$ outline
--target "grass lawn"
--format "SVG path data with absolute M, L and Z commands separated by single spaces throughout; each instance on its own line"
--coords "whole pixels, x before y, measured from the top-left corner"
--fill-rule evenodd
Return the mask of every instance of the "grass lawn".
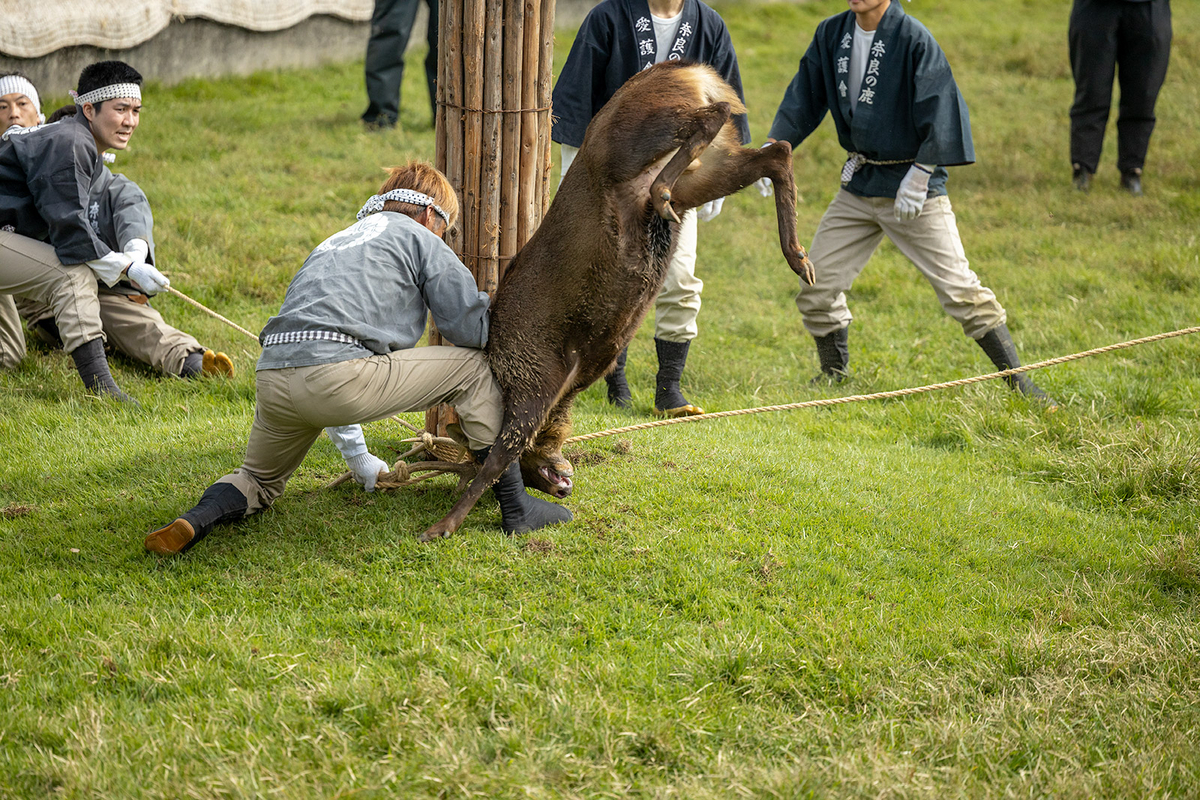
M 181 559 L 144 554 L 143 534 L 190 506 L 211 481 L 238 465 L 253 412 L 255 344 L 176 299 L 155 300 L 168 320 L 234 356 L 239 372 L 232 382 L 171 381 L 114 358 L 116 380 L 144 406 L 135 412 L 86 397 L 65 355 L 36 350 L 0 384 L 0 797 L 985 797 L 1198 797 L 1200 788 L 1200 338 L 1186 337 L 1047 369 L 1035 377 L 1063 406 L 1049 416 L 992 382 L 911 399 L 663 428 L 576 446 L 575 523 L 523 538 L 504 538 L 490 493 L 454 539 L 427 546 L 414 537 L 452 505 L 451 480 L 384 495 L 321 487 L 343 469 L 333 444 L 322 438 L 273 510 L 216 533 Z M 1175 42 L 1140 200 L 1118 190 L 1113 133 L 1090 195 L 1071 191 L 1067 115 L 1073 91 L 1066 55 L 1067 3 L 1038 0 L 920 0 L 908 6 L 942 42 L 970 106 L 978 164 L 951 170 L 950 191 L 971 265 L 1002 300 L 1026 362 L 1197 324 L 1200 313 L 1200 0 L 1175 0 Z M 434 154 L 420 68 L 410 61 L 399 131 L 363 133 L 361 63 L 147 89 L 141 130 L 116 165 L 144 188 L 155 210 L 159 260 L 177 287 L 254 331 L 278 308 L 288 281 L 313 246 L 350 222 L 389 164 Z M 797 283 L 778 252 L 771 204 L 746 191 L 700 231 L 699 271 L 707 286 L 684 391 L 712 411 L 914 386 L 991 371 L 985 356 L 938 307 L 931 289 L 890 243 L 882 246 L 852 291 L 851 382 L 810 388 L 817 357 L 792 302 Z M 832 2 L 720 5 L 738 51 L 757 144 L 818 21 L 845 6 Z M 835 189 L 843 156 L 828 121 L 796 154 L 801 239 L 808 240 Z M 636 414 L 612 412 L 595 386 L 576 405 L 577 433 L 644 420 L 653 401 L 653 329 L 645 325 L 630 349 Z M 397 424 L 368 425 L 371 448 L 386 459 L 402 448 Z M 560 64 L 572 37 L 558 33 Z

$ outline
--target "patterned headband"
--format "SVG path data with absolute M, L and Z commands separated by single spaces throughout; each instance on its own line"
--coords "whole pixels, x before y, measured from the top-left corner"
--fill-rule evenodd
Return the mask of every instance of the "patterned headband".
M 76 105 L 81 107 L 86 104 L 96 104 L 111 99 L 129 97 L 141 101 L 141 86 L 131 83 L 122 83 L 101 87 L 81 95 L 74 91 L 68 92 L 74 99 Z
M 432 208 L 445 222 L 448 227 L 451 222 L 448 213 L 435 203 L 433 199 L 426 195 L 409 189 L 396 189 L 381 195 L 375 195 L 371 197 L 357 214 L 357 219 L 361 220 L 367 216 L 381 211 L 385 202 L 390 201 L 395 201 Z

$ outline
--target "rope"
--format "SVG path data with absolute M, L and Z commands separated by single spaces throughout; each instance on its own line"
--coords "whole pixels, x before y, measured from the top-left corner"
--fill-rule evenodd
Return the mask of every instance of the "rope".
M 1134 346 L 1200 332 L 1199 326 L 1128 341 L 984 375 L 917 387 L 859 395 L 820 399 L 789 404 L 709 413 L 699 415 L 652 421 L 568 438 L 562 443 L 571 444 L 656 427 L 768 412 L 786 411 L 900 397 L 992 380 Z
M 170 293 L 180 298 L 253 339 L 258 343 L 260 338 L 246 329 L 240 326 L 218 313 L 210 309 L 171 286 L 166 287 Z

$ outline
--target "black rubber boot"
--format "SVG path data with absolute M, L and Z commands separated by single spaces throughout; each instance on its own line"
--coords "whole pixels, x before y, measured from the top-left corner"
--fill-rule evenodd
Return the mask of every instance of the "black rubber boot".
M 1006 325 L 1002 323 L 984 336 L 976 341 L 999 371 L 1019 367 L 1021 363 L 1014 344 Z M 1057 408 L 1057 403 L 1035 384 L 1026 373 L 1004 377 L 1005 382 L 1015 391 L 1040 402 L 1052 409 Z
M 169 524 L 148 534 L 144 543 L 147 550 L 163 554 L 176 554 L 184 552 L 208 535 L 216 525 L 238 521 L 246 515 L 248 504 L 246 497 L 233 485 L 228 483 L 217 483 L 207 488 L 196 506 Z
M 112 378 L 104 351 L 104 344 L 102 338 L 96 338 L 78 347 L 70 353 L 79 374 L 86 388 L 92 393 L 103 396 L 109 396 L 123 403 L 138 405 L 136 401 L 119 389 Z
M 203 351 L 195 351 L 186 356 L 180 372 L 180 377 L 187 379 L 197 377 L 202 374 L 203 364 Z
M 812 379 L 811 384 L 816 384 L 828 381 L 839 383 L 846 379 L 848 372 L 849 355 L 848 350 L 848 326 L 821 337 L 814 336 L 819 358 L 821 373 Z
M 686 363 L 690 342 L 672 342 L 654 338 L 658 360 L 654 412 L 658 416 L 674 417 L 700 415 L 704 413 L 703 409 L 690 403 L 681 392 L 680 382 Z
M 523 482 L 519 460 L 512 463 L 501 475 L 492 488 L 501 510 L 502 528 L 505 534 L 510 535 L 527 533 L 552 525 L 570 522 L 573 518 L 572 513 L 565 507 L 528 495 Z M 490 448 L 472 452 L 477 462 L 482 464 L 490 452 Z
M 626 379 L 625 370 L 627 355 L 627 348 L 622 350 L 616 359 L 613 371 L 605 376 L 607 387 L 607 398 L 609 403 L 623 409 L 628 409 L 632 407 L 631 391 Z

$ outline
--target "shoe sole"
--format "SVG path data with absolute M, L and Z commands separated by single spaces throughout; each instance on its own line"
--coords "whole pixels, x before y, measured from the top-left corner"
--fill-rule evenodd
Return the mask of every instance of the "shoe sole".
M 663 410 L 656 408 L 653 409 L 653 414 L 658 417 L 669 418 L 675 418 L 689 416 L 697 416 L 705 413 L 704 409 L 694 405 L 688 404 L 680 407 Z
M 191 524 L 180 517 L 166 526 L 148 534 L 143 542 L 147 551 L 165 555 L 173 555 L 182 552 L 195 537 L 195 532 Z

